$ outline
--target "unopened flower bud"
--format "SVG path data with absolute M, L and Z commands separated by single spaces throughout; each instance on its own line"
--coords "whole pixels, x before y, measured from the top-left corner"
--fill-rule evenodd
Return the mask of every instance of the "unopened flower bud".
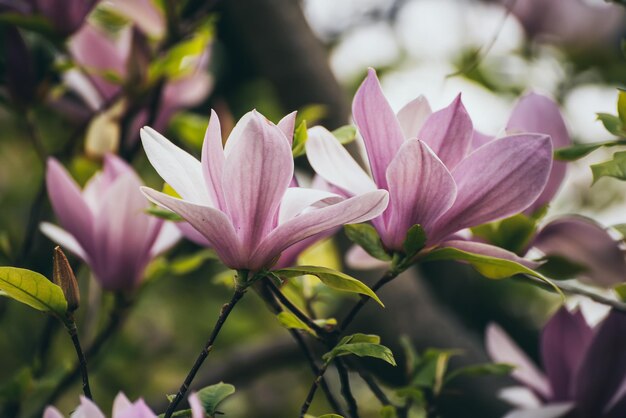
M 72 313 L 79 307 L 80 299 L 80 294 L 76 278 L 67 258 L 59 246 L 54 248 L 53 269 L 53 281 L 56 285 L 60 286 L 65 296 L 68 306 L 68 313 Z

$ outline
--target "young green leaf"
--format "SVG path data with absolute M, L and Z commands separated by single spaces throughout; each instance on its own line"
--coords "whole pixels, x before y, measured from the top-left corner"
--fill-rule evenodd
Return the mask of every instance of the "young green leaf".
M 473 234 L 486 240 L 492 244 L 518 254 L 522 252 L 527 246 L 531 238 L 535 235 L 537 222 L 534 218 L 529 217 L 523 214 L 519 214 L 502 220 L 482 225 L 472 228 Z
M 618 100 L 617 104 L 618 116 L 622 126 L 626 126 L 626 92 L 622 90 L 619 90 L 618 95 Z
M 380 260 L 387 261 L 391 261 L 392 257 L 385 249 L 379 236 L 375 228 L 368 224 L 349 224 L 344 226 L 345 233 L 350 240 L 363 248 L 371 256 Z
M 357 342 L 355 343 L 339 344 L 323 356 L 324 361 L 329 361 L 336 357 L 353 354 L 362 357 L 371 357 L 380 359 L 394 366 L 397 366 L 395 360 L 391 351 L 388 347 L 378 344 L 366 342 Z
M 145 209 L 146 213 L 165 220 L 176 222 L 180 222 L 185 220 L 181 216 L 171 211 L 155 206 L 152 206 Z
M 377 335 L 369 334 L 358 333 L 343 337 L 337 345 L 352 343 L 365 343 L 380 344 L 380 337 Z
M 306 150 L 305 146 L 308 139 L 307 125 L 306 120 L 302 120 L 299 125 L 295 129 L 293 138 L 292 153 L 294 158 L 304 155 Z
M 64 319 L 67 310 L 67 304 L 62 289 L 50 281 L 44 276 L 36 272 L 24 269 L 12 267 L 0 267 L 0 290 L 7 296 L 41 311 L 53 313 Z
M 210 416 L 214 416 L 220 403 L 230 396 L 235 393 L 235 386 L 221 382 L 220 383 L 209 386 L 202 389 L 197 392 L 198 397 L 206 413 Z
M 464 376 L 483 376 L 492 375 L 496 376 L 509 374 L 515 367 L 514 365 L 503 363 L 487 363 L 483 364 L 477 364 L 459 368 L 447 374 L 445 378 L 444 385 L 459 377 Z
M 407 258 L 410 258 L 417 254 L 420 250 L 424 248 L 427 239 L 426 234 L 423 228 L 418 224 L 411 226 L 407 232 L 403 247 L 406 254 Z
M 367 286 L 358 280 L 344 273 L 323 267 L 315 266 L 297 266 L 274 271 L 275 274 L 282 278 L 287 279 L 309 274 L 317 277 L 327 286 L 336 290 L 360 294 L 368 296 L 384 307 L 378 296 Z
M 601 121 L 607 131 L 616 136 L 623 136 L 623 127 L 621 121 L 619 117 L 611 114 L 605 113 L 597 113 L 597 119 Z
M 592 152 L 601 147 L 611 147 L 621 145 L 626 145 L 626 141 L 622 139 L 615 140 L 582 144 L 578 144 L 568 147 L 556 149 L 554 152 L 554 157 L 556 160 L 567 161 L 574 161 L 582 158 Z
M 339 142 L 344 145 L 349 143 L 355 140 L 357 132 L 355 126 L 351 125 L 345 125 L 331 132 Z
M 398 418 L 398 416 L 396 412 L 396 408 L 392 405 L 386 405 L 381 409 L 380 413 L 380 417 L 383 418 Z
M 204 264 L 208 260 L 213 260 L 218 258 L 214 250 L 210 249 L 203 249 L 194 253 L 181 256 L 173 259 L 169 264 L 169 269 L 173 274 L 181 276 L 196 270 Z
M 277 318 L 282 326 L 289 329 L 298 329 L 303 330 L 307 332 L 316 337 L 317 337 L 316 332 L 305 323 L 292 313 L 287 311 L 283 311 L 278 314 Z
M 622 180 L 626 180 L 626 151 L 614 152 L 613 159 L 605 162 L 592 165 L 591 166 L 593 177 L 593 185 L 602 177 L 613 177 Z

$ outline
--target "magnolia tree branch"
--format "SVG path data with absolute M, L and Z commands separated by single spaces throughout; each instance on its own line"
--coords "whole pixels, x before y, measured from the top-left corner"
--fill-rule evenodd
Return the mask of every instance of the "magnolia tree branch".
M 82 386 L 83 392 L 88 399 L 93 399 L 92 394 L 90 389 L 88 373 L 85 355 L 84 354 L 78 337 L 77 328 L 75 323 L 72 319 L 71 322 L 65 324 L 67 330 L 70 336 L 76 352 L 78 358 L 78 362 L 82 378 Z
M 202 364 L 208 356 L 212 349 L 219 333 L 231 312 L 240 299 L 245 295 L 245 287 L 237 287 L 230 301 L 222 307 L 217 321 L 206 343 L 189 372 L 183 383 L 179 389 L 177 394 L 168 407 L 164 415 L 165 418 L 170 418 L 178 405 L 184 397 Z

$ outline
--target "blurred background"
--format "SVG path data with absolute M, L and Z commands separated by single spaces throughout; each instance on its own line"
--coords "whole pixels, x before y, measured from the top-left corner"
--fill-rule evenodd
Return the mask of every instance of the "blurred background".
M 274 121 L 295 109 L 311 125 L 318 123 L 333 129 L 350 122 L 350 99 L 370 66 L 376 68 L 386 95 L 395 109 L 422 93 L 435 109 L 447 105 L 459 92 L 477 128 L 488 135 L 501 133 L 517 97 L 530 89 L 551 96 L 560 103 L 573 140 L 582 143 L 611 139 L 595 116 L 597 112 L 615 113 L 617 89 L 626 83 L 626 65 L 620 44 L 626 28 L 624 8 L 601 0 L 549 0 L 486 1 L 454 0 L 231 0 L 170 2 L 157 0 L 102 1 L 89 7 L 82 1 L 87 21 L 69 22 L 75 4 L 46 13 L 41 1 L 0 1 L 0 89 L 0 264 L 18 266 L 50 274 L 53 243 L 37 231 L 39 222 L 54 220 L 42 181 L 46 157 L 57 156 L 82 185 L 100 167 L 104 152 L 116 152 L 135 165 L 147 185 L 161 187 L 138 143 L 138 127 L 149 123 L 192 153 L 198 156 L 210 108 L 217 110 L 226 133 L 239 117 L 254 107 Z M 120 389 L 132 399 L 141 396 L 158 411 L 165 409 L 166 397 L 180 384 L 230 292 L 223 279 L 229 274 L 201 248 L 183 241 L 149 268 L 147 281 L 133 299 L 120 332 L 107 340 L 101 353 L 91 362 L 93 391 L 105 411 Z M 483 331 L 489 321 L 499 322 L 532 356 L 537 357 L 537 331 L 558 300 L 519 281 L 490 282 L 460 264 L 439 264 L 408 272 L 380 294 L 388 309 L 368 306 L 351 330 L 379 334 L 396 355 L 401 366 L 394 368 L 372 361 L 363 362 L 391 389 L 403 385 L 403 356 L 397 336 L 407 335 L 419 350 L 431 347 L 463 349 L 452 366 L 488 361 L 483 346 Z M 227 417 L 294 417 L 313 378 L 295 343 L 258 298 L 248 297 L 233 314 L 196 383 L 197 388 L 222 380 L 237 386 L 237 393 L 222 405 Z M 4 298 L 0 302 L 0 416 L 36 416 L 74 360 L 68 340 L 51 320 Z M 613 150 L 601 150 L 571 165 L 564 185 L 546 219 L 562 213 L 583 213 L 607 226 L 626 222 L 626 195 L 623 184 L 604 179 L 592 186 L 590 163 L 607 160 Z M 512 382 L 505 378 L 485 378 L 478 383 L 460 381 L 444 395 L 443 417 L 500 417 L 509 407 L 495 397 L 498 390 Z M 74 259 L 85 303 L 78 314 L 82 340 L 90 342 L 107 320 L 114 299 L 101 291 L 78 260 Z M 334 240 L 306 255 L 326 264 L 338 265 L 349 244 L 341 233 Z M 353 387 L 364 417 L 377 417 L 379 405 L 356 377 Z M 333 317 L 350 308 L 352 299 L 333 293 L 317 307 Z M 65 413 L 75 406 L 80 388 L 76 378 L 53 400 Z M 318 396 L 310 412 L 329 412 L 322 396 Z M 377 272 L 350 272 L 370 284 Z M 306 157 L 297 159 L 298 168 L 307 173 Z M 335 375 L 330 371 L 331 387 L 338 393 Z M 168 18 L 171 6 L 178 18 Z

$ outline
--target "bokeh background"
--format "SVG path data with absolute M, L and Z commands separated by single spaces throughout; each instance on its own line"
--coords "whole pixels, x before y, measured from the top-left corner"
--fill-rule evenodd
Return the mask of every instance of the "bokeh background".
M 552 96 L 560 103 L 573 140 L 584 143 L 611 139 L 596 117 L 597 112 L 615 113 L 617 88 L 626 84 L 626 64 L 620 42 L 626 31 L 626 16 L 621 6 L 599 0 L 526 0 L 508 1 L 432 0 L 222 0 L 207 2 L 190 0 L 181 7 L 182 17 L 195 16 L 202 20 L 208 39 L 199 71 L 207 77 L 206 93 L 182 106 L 160 127 L 167 135 L 197 156 L 210 107 L 229 125 L 253 107 L 275 121 L 294 109 L 307 119 L 334 129 L 349 122 L 351 97 L 370 66 L 377 69 L 384 91 L 395 109 L 422 93 L 436 109 L 446 105 L 459 92 L 478 130 L 491 134 L 500 133 L 519 94 L 532 90 Z M 72 54 L 58 49 L 58 42 L 22 28 L 21 33 L 31 57 L 17 70 L 40 98 L 30 107 L 15 104 L 15 56 L 11 55 L 10 20 L 2 19 L 2 98 L 0 112 L 0 264 L 21 266 L 49 274 L 53 244 L 36 230 L 39 221 L 54 219 L 42 185 L 45 155 L 58 155 L 81 183 L 99 168 L 103 150 L 115 150 L 135 164 L 147 184 L 160 188 L 160 181 L 136 144 L 136 131 L 121 116 L 72 138 L 91 108 L 69 89 Z M 90 364 L 95 395 L 105 410 L 120 389 L 132 399 L 141 396 L 158 411 L 166 405 L 165 393 L 172 393 L 181 382 L 231 290 L 223 283 L 229 274 L 201 248 L 184 241 L 149 269 L 149 278 L 133 302 L 121 332 L 108 340 L 101 353 Z M 453 361 L 453 366 L 487 361 L 482 339 L 486 323 L 497 321 L 533 356 L 537 358 L 537 331 L 558 300 L 518 281 L 493 282 L 477 276 L 471 269 L 455 264 L 439 264 L 408 272 L 380 294 L 388 309 L 368 306 L 351 330 L 377 334 L 395 352 L 401 366 L 394 368 L 374 362 L 365 362 L 389 388 L 403 384 L 403 356 L 397 337 L 407 335 L 417 347 L 461 348 L 464 354 Z M 292 418 L 305 396 L 312 376 L 295 343 L 258 299 L 250 296 L 237 308 L 220 337 L 218 345 L 198 377 L 196 388 L 222 380 L 237 386 L 237 393 L 222 405 L 227 417 Z M 0 302 L 0 416 L 36 416 L 54 384 L 74 360 L 71 346 L 52 320 L 4 298 Z M 565 184 L 552 205 L 547 220 L 560 213 L 582 213 L 607 226 L 626 222 L 626 191 L 621 183 L 603 179 L 593 186 L 589 164 L 607 159 L 613 150 L 600 150 L 570 166 Z M 441 410 L 446 417 L 500 417 L 508 408 L 495 394 L 510 382 L 507 378 L 485 378 L 479 381 L 461 381 L 447 393 Z M 82 340 L 89 342 L 107 319 L 113 297 L 102 293 L 78 260 L 72 259 L 80 279 L 84 307 L 78 312 Z M 102 1 L 88 19 L 118 36 L 123 27 L 149 20 L 142 14 L 129 18 L 116 1 Z M 341 265 L 341 253 L 350 245 L 341 233 L 333 242 L 306 255 L 327 264 Z M 357 378 L 354 387 L 364 417 L 376 417 L 379 406 Z M 330 315 L 338 315 L 352 304 L 350 298 L 333 293 L 318 306 Z M 75 406 L 80 389 L 77 378 L 55 402 L 66 412 Z M 13 395 L 16 384 L 28 386 L 26 402 L 18 409 Z M 33 380 L 25 377 L 25 367 L 35 360 L 41 376 Z M 327 411 L 322 396 L 318 396 L 311 412 Z M 370 284 L 376 273 L 351 272 Z M 163 25 L 163 4 L 157 0 L 154 5 Z M 34 128 L 40 141 L 34 145 L 28 130 Z M 308 170 L 304 157 L 296 161 L 303 173 Z

